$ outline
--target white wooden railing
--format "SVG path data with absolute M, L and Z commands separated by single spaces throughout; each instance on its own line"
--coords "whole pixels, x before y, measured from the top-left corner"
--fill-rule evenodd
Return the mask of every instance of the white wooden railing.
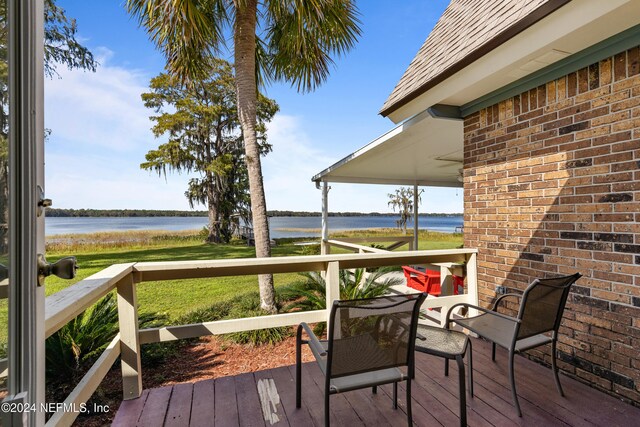
M 329 239 L 321 243 L 325 254 L 331 253 L 331 248 L 334 247 L 344 249 L 358 253 L 379 253 L 392 251 L 406 245 L 409 251 L 414 251 L 414 236 L 386 236 L 384 237 L 371 237 L 351 238 Z M 372 243 L 370 242 L 381 243 L 388 243 L 384 248 L 377 248 L 375 247 L 362 245 L 362 243 Z
M 138 310 L 136 298 L 136 288 L 139 283 L 152 281 L 231 276 L 319 271 L 325 276 L 327 307 L 331 307 L 333 301 L 339 298 L 339 270 L 411 264 L 442 263 L 466 263 L 467 273 L 466 281 L 467 291 L 465 295 L 448 296 L 426 300 L 423 307 L 446 307 L 458 302 L 477 303 L 477 252 L 474 248 L 445 250 L 398 252 L 378 252 L 374 253 L 262 258 L 204 261 L 156 262 L 131 263 L 113 265 L 51 296 L 46 298 L 45 322 L 46 338 L 51 335 L 102 297 L 115 289 L 117 293 L 119 324 L 119 333 L 66 399 L 63 406 L 78 406 L 89 399 L 119 355 L 121 359 L 123 387 L 123 398 L 127 400 L 139 397 L 142 391 L 140 345 L 210 335 L 283 326 L 296 325 L 302 321 L 311 323 L 328 320 L 329 310 L 324 310 L 279 314 L 267 316 L 238 319 L 138 330 Z M 46 425 L 70 425 L 78 414 L 73 412 L 58 412 L 51 417 Z

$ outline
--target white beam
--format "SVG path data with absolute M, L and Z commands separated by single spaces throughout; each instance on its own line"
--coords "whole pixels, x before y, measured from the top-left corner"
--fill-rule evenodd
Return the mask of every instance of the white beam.
M 418 222 L 418 204 L 419 198 L 418 189 L 418 185 L 414 183 L 413 190 L 413 199 L 414 207 L 413 205 L 414 223 L 414 232 L 413 249 L 418 251 L 418 233 L 419 229 Z
M 328 253 L 327 241 L 329 237 L 328 224 L 328 193 L 330 188 L 327 182 L 323 182 L 321 187 L 322 191 L 322 214 L 321 237 L 321 254 L 324 255 Z

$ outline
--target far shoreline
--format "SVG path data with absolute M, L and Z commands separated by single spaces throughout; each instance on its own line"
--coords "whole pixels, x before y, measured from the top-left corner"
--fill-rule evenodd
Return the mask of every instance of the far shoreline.
M 91 217 L 108 217 L 112 218 L 127 217 L 207 217 L 207 211 L 154 210 L 138 209 L 76 209 L 54 208 L 47 208 L 45 217 L 56 218 Z M 375 217 L 398 216 L 397 212 L 348 212 L 329 212 L 328 217 Z M 308 211 L 271 210 L 266 213 L 270 217 L 321 217 L 321 212 Z M 464 213 L 419 213 L 418 217 L 461 217 Z

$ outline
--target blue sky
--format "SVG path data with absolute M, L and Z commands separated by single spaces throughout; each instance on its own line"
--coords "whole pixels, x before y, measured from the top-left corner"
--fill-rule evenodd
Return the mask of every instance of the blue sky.
M 93 51 L 100 64 L 96 73 L 58 69 L 60 76 L 45 82 L 45 123 L 52 133 L 46 144 L 46 176 L 47 194 L 59 208 L 116 208 L 189 209 L 184 194 L 189 176 L 172 174 L 165 179 L 138 168 L 146 152 L 163 142 L 152 135 L 148 118 L 152 112 L 144 108 L 139 94 L 147 90 L 149 80 L 163 70 L 165 60 L 149 41 L 145 32 L 125 12 L 122 1 L 59 0 L 58 4 L 77 20 L 79 39 Z M 328 81 L 313 93 L 299 94 L 287 84 L 273 84 L 266 88 L 266 95 L 278 101 L 280 111 L 269 126 L 268 138 L 275 150 L 262 160 L 268 209 L 320 211 L 320 193 L 309 179 L 316 173 L 359 148 L 393 127 L 392 122 L 378 115 L 378 111 L 448 3 L 444 0 L 404 0 L 400 2 L 361 0 L 357 3 L 360 8 L 363 34 L 355 49 L 337 61 Z M 331 184 L 330 211 L 388 212 L 388 194 L 396 187 L 365 185 Z M 423 196 L 421 210 L 427 212 L 462 212 L 462 190 L 428 188 Z

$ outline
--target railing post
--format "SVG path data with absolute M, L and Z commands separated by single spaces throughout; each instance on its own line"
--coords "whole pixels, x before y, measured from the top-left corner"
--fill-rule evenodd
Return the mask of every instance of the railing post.
M 466 272 L 467 284 L 467 293 L 470 300 L 468 302 L 474 305 L 478 305 L 479 300 L 478 295 L 477 270 L 477 253 L 470 253 L 467 258 Z M 472 315 L 475 313 L 471 313 Z
M 118 315 L 120 334 L 121 362 L 121 366 L 123 386 L 123 399 L 128 400 L 140 397 L 142 390 L 142 383 L 140 349 L 136 291 L 132 273 L 117 284 Z
M 326 292 L 327 322 L 327 329 L 328 327 L 330 312 L 334 300 L 340 299 L 340 294 L 339 261 L 327 262 L 327 267 L 325 273 Z

